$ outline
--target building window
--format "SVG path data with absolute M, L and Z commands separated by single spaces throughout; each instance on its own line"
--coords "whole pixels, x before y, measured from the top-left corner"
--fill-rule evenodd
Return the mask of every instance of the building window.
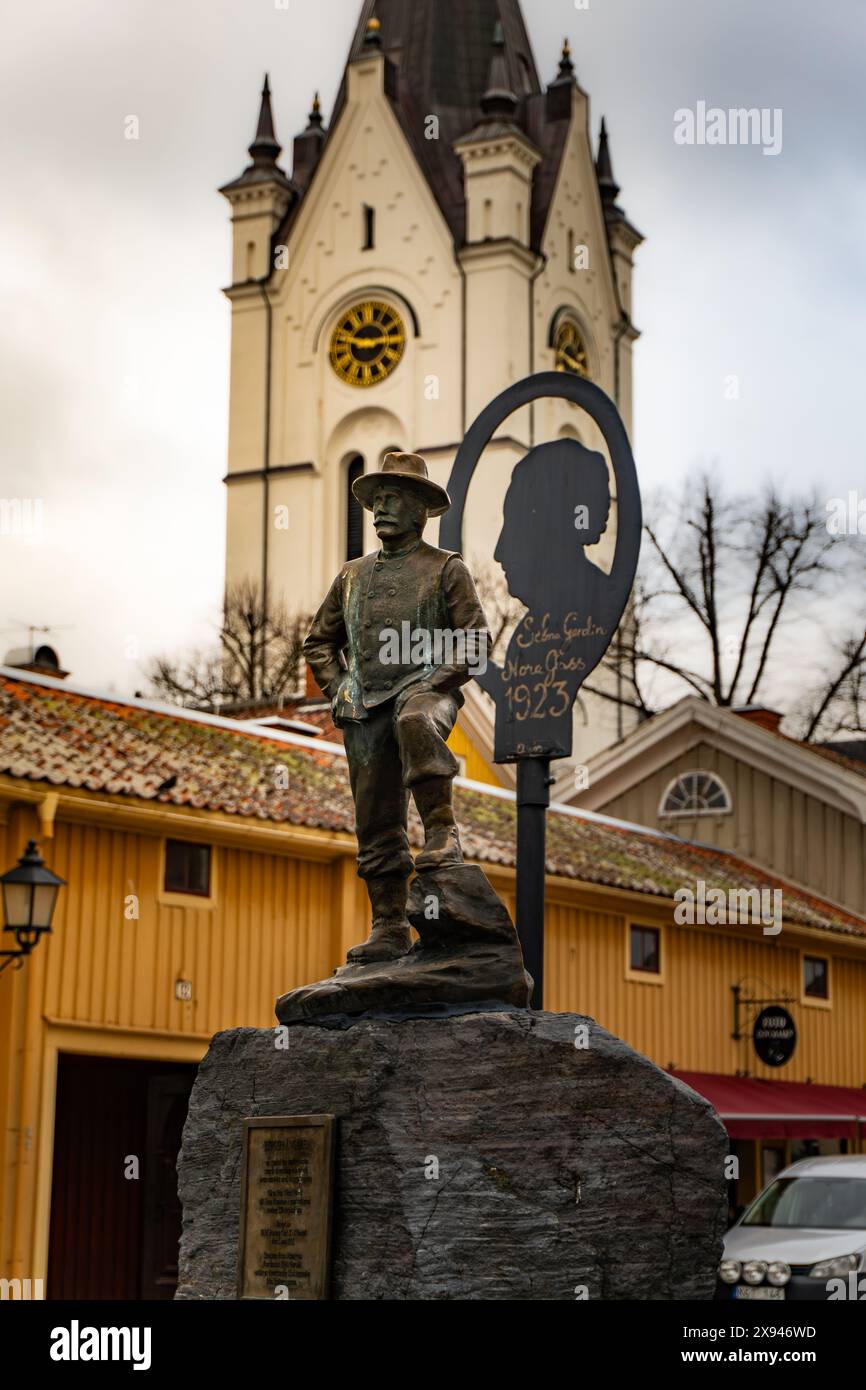
M 168 839 L 166 843 L 164 885 L 164 891 L 208 897 L 210 893 L 211 869 L 211 846 Z
M 807 955 L 803 956 L 803 996 L 825 1000 L 829 999 L 829 963 L 827 959 Z
M 567 318 L 561 320 L 555 331 L 553 342 L 556 370 L 569 372 L 582 377 L 590 377 L 587 347 L 579 328 L 572 320 Z
M 346 559 L 350 560 L 363 555 L 364 517 L 364 510 L 353 494 L 352 487 L 355 480 L 364 474 L 364 458 L 358 454 L 349 461 L 346 471 Z
M 649 974 L 661 974 L 660 949 L 660 933 L 658 929 L 632 925 L 630 929 L 630 969 Z
M 663 795 L 660 810 L 662 816 L 683 816 L 725 814 L 732 810 L 731 798 L 720 778 L 716 774 L 695 770 L 679 776 L 671 782 Z
M 375 209 L 369 205 L 363 204 L 364 235 L 363 250 L 375 249 Z

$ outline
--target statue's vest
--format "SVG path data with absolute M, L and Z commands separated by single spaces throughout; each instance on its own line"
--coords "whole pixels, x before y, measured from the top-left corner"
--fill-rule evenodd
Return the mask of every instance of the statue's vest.
M 375 552 L 347 565 L 343 572 L 343 607 L 345 626 L 349 639 L 348 666 L 351 679 L 346 702 L 372 709 L 397 695 L 402 689 L 431 671 L 433 666 L 411 658 L 412 634 L 444 632 L 450 625 L 442 584 L 443 572 L 453 554 L 422 543 L 407 555 L 391 557 Z M 399 649 L 397 662 L 392 658 L 396 645 Z M 386 636 L 396 632 L 398 641 Z M 361 708 L 354 717 L 363 716 Z

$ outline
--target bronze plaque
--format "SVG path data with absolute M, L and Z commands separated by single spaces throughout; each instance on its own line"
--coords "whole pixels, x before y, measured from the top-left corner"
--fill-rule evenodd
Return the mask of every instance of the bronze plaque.
M 243 1129 L 240 1226 L 238 1264 L 238 1299 L 322 1300 L 328 1297 L 333 1186 L 335 1117 L 330 1115 L 246 1118 Z

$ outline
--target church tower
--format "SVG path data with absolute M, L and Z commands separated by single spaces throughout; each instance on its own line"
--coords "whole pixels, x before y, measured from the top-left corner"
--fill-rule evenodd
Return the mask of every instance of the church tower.
M 434 479 L 445 485 L 464 430 L 492 397 L 527 374 L 554 368 L 586 374 L 615 399 L 630 429 L 632 346 L 638 335 L 631 318 L 632 256 L 642 239 L 619 206 L 606 127 L 594 159 L 587 94 L 579 86 L 567 41 L 552 81 L 542 88 L 518 0 L 364 0 L 327 130 L 316 95 L 305 130 L 294 137 L 291 173 L 282 168 L 266 78 L 249 167 L 221 190 L 232 206 L 231 363 L 226 584 L 251 579 L 296 613 L 311 613 L 343 561 L 376 545 L 371 523 L 351 497 L 351 482 L 393 448 L 423 453 Z M 464 552 L 475 572 L 490 571 L 510 469 L 536 441 L 568 435 L 606 453 L 592 421 L 568 402 L 541 401 L 506 420 L 475 472 L 465 516 Z M 593 714 L 575 717 L 575 757 L 580 762 L 617 735 L 614 706 L 589 696 Z M 465 716 L 484 724 L 483 696 L 474 691 Z M 436 544 L 436 522 L 425 534 Z

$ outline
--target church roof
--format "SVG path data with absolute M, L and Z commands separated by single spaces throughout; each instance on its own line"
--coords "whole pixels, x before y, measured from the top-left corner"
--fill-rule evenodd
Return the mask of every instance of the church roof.
M 364 0 L 347 59 L 350 64 L 369 50 L 368 22 L 374 17 L 379 23 L 375 41 L 389 64 L 386 89 L 420 166 L 458 246 L 465 241 L 465 208 L 462 164 L 453 147 L 455 141 L 477 128 L 489 93 L 492 59 L 498 85 L 517 97 L 513 120 L 543 155 L 534 175 L 531 232 L 533 248 L 539 247 L 567 133 L 570 103 L 552 106 L 540 81 L 519 0 Z M 347 79 L 344 72 L 329 128 L 333 129 L 346 102 Z M 439 119 L 439 139 L 428 139 L 425 133 L 427 119 L 434 113 Z M 555 86 L 573 82 L 573 75 L 561 69 Z M 283 238 L 298 208 L 294 205 L 278 235 Z M 501 46 L 494 41 L 501 25 Z M 295 182 L 303 185 L 303 177 L 295 173 Z
M 503 58 L 509 86 L 518 97 L 518 123 L 526 95 L 542 91 L 519 0 L 364 0 L 349 55 L 350 62 L 360 57 L 364 48 L 367 22 L 373 14 L 380 21 L 381 48 L 396 70 L 394 103 L 415 154 L 458 244 L 465 239 L 465 214 L 462 165 L 451 147 L 456 139 L 477 125 L 490 73 L 495 27 L 501 21 L 504 44 Z M 435 113 L 439 120 L 439 139 L 425 139 L 425 118 Z M 346 78 L 344 73 L 333 116 L 336 120 L 345 99 Z

